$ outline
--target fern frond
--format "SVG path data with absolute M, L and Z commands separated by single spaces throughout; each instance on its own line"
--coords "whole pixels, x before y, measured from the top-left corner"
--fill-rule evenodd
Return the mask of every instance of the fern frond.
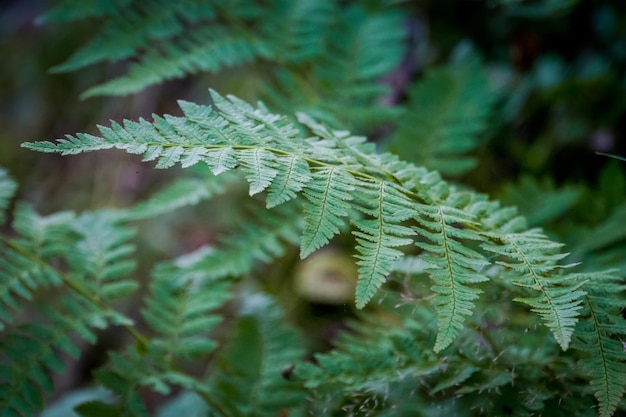
M 291 112 L 296 111 L 306 113 L 333 126 L 370 126 L 380 122 L 387 122 L 400 115 L 397 107 L 381 105 L 379 100 L 389 93 L 390 88 L 379 80 L 382 76 L 392 71 L 400 62 L 405 51 L 403 39 L 405 35 L 403 20 L 400 14 L 393 10 L 369 8 L 355 3 L 342 9 L 334 17 L 335 22 L 326 29 L 324 39 L 325 47 L 324 54 L 308 62 L 308 71 L 299 66 L 293 68 L 281 66 L 275 70 L 276 85 L 263 89 L 265 99 L 275 107 Z M 320 22 L 321 27 L 326 27 L 326 22 Z
M 225 191 L 225 183 L 229 180 L 224 176 L 217 177 L 213 176 L 205 179 L 181 179 L 174 182 L 167 187 L 152 195 L 148 200 L 138 203 L 129 210 L 129 218 L 134 219 L 145 219 L 154 217 L 174 211 L 182 207 L 198 204 L 201 201 L 209 199 L 215 194 L 219 194 Z
M 0 261 L 0 320 L 11 324 L 13 315 L 19 310 L 22 303 L 17 297 L 30 300 L 36 290 L 40 287 L 55 286 L 60 284 L 62 280 L 58 272 L 50 265 L 50 261 L 61 255 L 65 255 L 71 250 L 76 238 L 72 233 L 71 224 L 74 219 L 74 214 L 70 212 L 62 212 L 46 216 L 39 216 L 31 206 L 23 203 L 18 203 L 13 224 L 15 231 L 19 233 L 19 237 L 13 240 L 4 240 L 0 245 L 1 250 Z
M 576 279 L 573 275 L 561 271 L 575 265 L 561 265 L 557 263 L 568 255 L 560 252 L 562 245 L 551 241 L 536 228 L 518 233 L 490 233 L 485 235 L 492 238 L 498 243 L 483 243 L 484 250 L 509 259 L 495 262 L 513 272 L 506 277 L 515 285 L 525 288 L 540 294 L 532 297 L 522 297 L 515 300 L 526 304 L 543 319 L 544 323 L 552 332 L 563 350 L 567 349 L 582 306 L 582 298 L 586 293 L 582 288 L 585 283 Z
M 45 325 L 31 324 L 19 327 L 4 335 L 0 341 L 0 350 L 2 358 L 0 364 L 0 416 L 31 416 L 37 414 L 43 407 L 45 395 L 51 393 L 54 387 L 51 373 L 61 373 L 64 369 L 61 352 L 76 358 L 80 352 L 73 337 L 74 333 L 90 343 L 96 342 L 92 327 L 103 327 L 104 321 L 100 313 L 92 309 L 89 304 L 78 298 L 66 296 L 63 300 L 63 307 L 58 310 L 51 308 L 44 309 L 49 322 Z
M 213 312 L 231 298 L 230 289 L 232 282 L 222 282 L 213 280 L 202 274 L 177 274 L 182 268 L 177 265 L 184 265 L 185 270 L 198 262 L 197 254 L 190 254 L 157 267 L 153 274 L 153 279 L 150 285 L 151 294 L 146 301 L 146 307 L 141 314 L 158 336 L 151 340 L 149 348 L 154 350 L 155 357 L 160 357 L 162 362 L 175 365 L 180 361 L 187 361 L 209 353 L 217 344 L 208 338 L 209 333 L 222 318 Z
M 200 278 L 217 280 L 228 277 L 237 278 L 250 273 L 258 262 L 266 263 L 284 254 L 288 246 L 297 245 L 302 227 L 302 220 L 297 205 L 283 205 L 271 211 L 264 211 L 262 215 L 258 213 L 253 213 L 255 228 L 242 227 L 231 235 L 224 238 L 216 248 L 204 247 L 198 250 L 184 262 L 182 260 L 162 267 L 168 270 L 172 279 L 187 281 L 196 280 Z
M 6 170 L 0 167 L 0 227 L 4 224 L 6 217 L 6 210 L 17 189 L 17 185 Z
M 208 382 L 206 389 L 213 399 L 212 407 L 217 405 L 224 415 L 239 417 L 254 415 L 271 417 L 282 414 L 299 414 L 296 410 L 301 409 L 305 398 L 305 393 L 299 384 L 285 379 L 281 373 L 302 359 L 304 352 L 296 332 L 285 323 L 282 312 L 265 297 L 258 294 L 244 298 L 243 315 L 239 320 L 235 332 L 222 357 L 217 359 L 217 367 Z M 251 345 L 257 348 L 251 350 Z
M 96 370 L 94 376 L 100 384 L 117 396 L 117 402 L 114 404 L 97 401 L 90 401 L 82 404 L 76 407 L 75 411 L 83 417 L 119 416 L 122 417 L 149 417 L 150 415 L 140 395 L 137 391 L 136 383 L 123 371 L 116 371 L 109 368 Z
M 584 299 L 581 321 L 577 325 L 572 347 L 586 354 L 580 362 L 586 375 L 590 380 L 591 386 L 600 406 L 600 416 L 609 417 L 614 414 L 626 390 L 626 352 L 624 348 L 624 340 L 626 340 L 626 321 L 620 313 L 624 306 L 620 298 L 615 297 L 615 294 L 623 294 L 626 288 L 618 277 L 614 276 L 611 272 L 605 273 L 581 274 L 578 279 L 590 281 L 584 287 L 588 292 Z
M 151 47 L 153 43 L 179 35 L 185 28 L 186 23 L 214 17 L 215 13 L 209 4 L 184 0 L 177 2 L 171 2 L 160 0 L 145 1 L 140 7 L 138 4 L 128 5 L 131 1 L 119 2 L 110 2 L 108 10 L 94 10 L 90 12 L 84 11 L 84 17 L 107 17 L 102 29 L 85 45 L 73 53 L 71 57 L 63 63 L 52 68 L 52 72 L 64 72 L 73 71 L 103 61 L 113 62 L 127 58 Z M 58 6 L 50 12 L 58 16 L 63 12 Z
M 268 48 L 263 41 L 257 38 L 244 36 L 214 24 L 209 27 L 199 27 L 195 29 L 186 31 L 184 37 L 163 45 L 162 51 L 151 49 L 141 57 L 139 62 L 131 65 L 128 74 L 88 89 L 81 96 L 85 98 L 101 95 L 124 95 L 138 92 L 151 85 L 203 71 L 208 72 L 216 72 L 222 68 L 236 66 L 270 54 Z
M 359 209 L 374 219 L 358 219 L 354 223 L 358 230 L 353 232 L 357 239 L 357 251 L 361 254 L 356 256 L 359 260 L 359 277 L 356 290 L 356 308 L 363 308 L 371 299 L 390 273 L 395 262 L 403 256 L 402 252 L 393 248 L 412 244 L 413 240 L 406 237 L 416 234 L 411 228 L 400 224 L 413 216 L 414 204 L 409 198 L 391 185 L 381 181 L 377 183 L 367 183 L 361 184 L 364 191 L 359 197 L 358 202 L 363 206 Z
M 273 11 L 262 24 L 259 30 L 274 52 L 273 54 L 279 62 L 292 64 L 296 64 L 318 59 L 325 54 L 325 39 L 323 35 L 329 31 L 337 12 L 337 5 L 329 0 L 276 0 L 271 3 Z
M 128 257 L 134 252 L 134 246 L 128 242 L 135 234 L 135 230 L 126 225 L 122 227 L 121 222 L 126 219 L 126 213 L 111 211 L 100 211 L 81 214 L 73 223 L 73 229 L 81 236 L 67 255 L 67 259 L 74 275 L 74 279 L 88 292 L 97 299 L 107 302 L 126 296 L 138 288 L 138 283 L 130 280 L 124 280 L 135 268 L 136 262 Z
M 444 368 L 434 352 L 427 347 L 432 343 L 432 333 L 427 324 L 435 321 L 431 313 L 421 306 L 417 314 L 425 314 L 424 320 L 420 322 L 408 317 L 400 324 L 381 323 L 372 317 L 365 317 L 365 323 L 358 324 L 353 323 L 353 332 L 343 334 L 337 343 L 337 348 L 327 353 L 319 353 L 315 355 L 316 364 L 309 362 L 298 364 L 294 372 L 296 379 L 303 382 L 306 388 L 314 392 L 329 392 L 335 397 L 343 392 L 347 393 L 375 391 L 380 389 L 381 384 L 388 384 L 405 380 L 409 381 L 439 372 Z
M 474 167 L 477 161 L 466 153 L 477 147 L 477 138 L 485 129 L 488 117 L 494 101 L 494 96 L 488 85 L 485 72 L 477 62 L 465 62 L 461 65 L 452 65 L 427 71 L 425 78 L 414 84 L 409 91 L 409 101 L 406 110 L 398 122 L 398 126 L 389 143 L 390 150 L 400 152 L 418 165 L 437 170 L 445 175 L 459 175 Z
M 302 258 L 324 245 L 345 226 L 344 217 L 356 218 L 355 209 L 360 206 L 365 217 L 359 223 L 365 230 L 360 230 L 363 283 L 369 289 L 360 295 L 363 304 L 383 280 L 386 271 L 401 253 L 394 248 L 407 242 L 408 231 L 398 224 L 407 214 L 405 209 L 414 211 L 409 222 L 418 222 L 413 231 L 427 240 L 417 244 L 427 252 L 424 259 L 436 267 L 431 270 L 437 293 L 440 331 L 436 349 L 441 350 L 452 341 L 470 314 L 480 291 L 472 286 L 487 279 L 478 272 L 488 263 L 471 242 L 493 241 L 481 249 L 500 256 L 511 256 L 511 250 L 501 248 L 511 244 L 525 228 L 523 219 L 474 193 L 457 191 L 442 180 L 440 175 L 401 161 L 389 154 L 377 154 L 373 145 L 346 132 L 331 130 L 304 115 L 297 116 L 317 137 L 303 139 L 297 128 L 286 119 L 270 113 L 262 106 L 255 108 L 234 97 L 224 98 L 213 92 L 212 96 L 217 109 L 183 102 L 184 117 L 155 117 L 153 125 L 144 120 L 101 128 L 103 139 L 85 135 L 60 140 L 56 143 L 36 142 L 23 144 L 30 149 L 67 154 L 113 147 L 144 155 L 144 160 L 160 159 L 156 167 L 168 167 L 191 154 L 194 162 L 205 161 L 215 175 L 242 166 L 253 193 L 267 188 L 271 197 L 267 204 L 293 197 L 299 191 L 304 197 L 304 231 L 300 243 Z M 540 313 L 561 344 L 567 346 L 583 292 L 565 276 L 552 276 L 561 266 L 555 266 L 562 256 L 555 252 L 552 266 L 542 272 L 547 260 L 533 266 L 528 249 L 522 248 L 516 259 L 522 264 L 514 270 L 518 273 L 528 261 L 530 277 L 549 274 L 533 283 L 543 300 L 523 299 Z M 221 274 L 242 275 L 250 265 L 250 256 L 240 265 L 231 265 L 225 256 Z M 296 162 L 301 165 L 295 184 L 287 193 L 285 185 L 295 176 L 293 166 Z M 552 249 L 548 240 L 541 238 L 527 244 Z M 386 205 L 402 207 L 396 220 Z M 385 195 L 389 198 L 393 189 L 398 191 L 390 201 L 385 201 Z M 519 282 L 526 285 L 527 278 L 516 277 Z M 516 246 L 531 236 L 527 234 Z M 275 198 L 276 189 L 282 190 Z
M 556 189 L 553 183 L 549 180 L 538 181 L 528 176 L 524 176 L 515 184 L 510 184 L 505 187 L 500 198 L 503 203 L 512 205 L 517 207 L 527 220 L 529 226 L 536 227 L 544 225 L 562 215 L 578 201 L 582 194 L 582 188 L 573 186 L 569 186 Z
M 351 192 L 355 189 L 354 185 L 355 181 L 351 174 L 339 168 L 329 167 L 317 170 L 303 192 L 308 201 L 304 208 L 305 226 L 301 241 L 301 257 L 304 258 L 328 243 L 331 238 L 339 232 L 344 224 L 343 218 L 348 215 L 352 198 Z
M 275 165 L 278 170 L 278 174 L 268 187 L 267 202 L 267 207 L 271 208 L 284 203 L 295 198 L 311 180 L 312 174 L 308 164 L 303 158 L 297 155 L 290 155 L 292 156 L 279 157 L 280 161 Z
M 469 242 L 483 240 L 476 231 L 456 226 L 460 224 L 474 225 L 476 220 L 462 209 L 467 200 L 463 198 L 456 202 L 451 198 L 451 206 L 434 206 L 420 205 L 418 209 L 420 215 L 415 218 L 421 227 L 415 231 L 429 241 L 415 244 L 426 251 L 421 257 L 425 262 L 436 266 L 428 271 L 434 283 L 432 290 L 437 293 L 434 304 L 438 314 L 438 333 L 434 348 L 437 353 L 449 346 L 463 327 L 464 320 L 473 313 L 474 302 L 482 291 L 473 285 L 486 281 L 487 277 L 481 274 L 481 269 L 488 263 L 482 255 L 469 247 Z
M 85 415 L 94 409 L 102 408 L 121 415 L 138 416 L 146 415 L 144 405 L 138 393 L 141 386 L 148 386 L 158 392 L 166 394 L 170 392 L 172 386 L 181 386 L 188 389 L 200 390 L 202 385 L 198 378 L 181 371 L 181 367 L 192 360 L 206 357 L 217 345 L 210 337 L 210 332 L 222 319 L 215 311 L 231 298 L 230 290 L 233 283 L 215 280 L 202 273 L 191 274 L 187 270 L 199 262 L 201 253 L 193 253 L 159 265 L 154 272 L 150 287 L 151 294 L 146 297 L 146 306 L 141 313 L 154 334 L 150 339 L 145 339 L 140 347 L 131 347 L 122 352 L 109 354 L 110 361 L 106 367 L 96 372 L 97 379 L 117 395 L 117 404 L 88 403 L 81 406 Z

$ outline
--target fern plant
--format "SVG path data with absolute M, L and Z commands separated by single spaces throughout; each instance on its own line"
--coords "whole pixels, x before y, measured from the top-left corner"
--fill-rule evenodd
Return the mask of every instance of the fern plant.
M 153 124 L 143 120 L 100 128 L 102 137 L 81 134 L 54 142 L 33 142 L 23 145 L 32 150 L 70 154 L 113 148 L 143 155 L 144 160 L 156 160 L 156 167 L 168 168 L 179 162 L 184 168 L 204 161 L 214 175 L 241 169 L 252 196 L 267 190 L 265 198 L 268 208 L 294 200 L 304 200 L 300 215 L 285 215 L 282 221 L 292 237 L 301 228 L 300 253 L 303 259 L 314 250 L 327 245 L 334 236 L 352 225 L 359 267 L 359 278 L 356 289 L 356 306 L 361 309 L 372 300 L 403 254 L 398 248 L 412 245 L 421 249 L 420 258 L 428 264 L 426 271 L 433 282 L 434 306 L 437 313 L 437 335 L 433 351 L 440 352 L 449 347 L 460 334 L 468 317 L 472 315 L 484 282 L 510 287 L 520 295 L 514 299 L 526 304 L 537 313 L 563 350 L 568 348 L 583 308 L 588 303 L 586 287 L 593 288 L 595 276 L 567 272 L 576 265 L 560 263 L 567 255 L 560 251 L 561 245 L 551 241 L 538 230 L 526 228 L 524 219 L 514 211 L 471 191 L 458 190 L 442 180 L 438 174 L 402 161 L 388 153 L 377 153 L 373 145 L 346 132 L 332 130 L 304 115 L 298 117 L 302 124 L 298 129 L 285 118 L 271 113 L 262 106 L 256 108 L 234 97 L 225 98 L 212 91 L 213 108 L 181 101 L 182 117 L 155 117 Z M 624 389 L 619 366 L 623 358 L 606 357 L 603 389 L 598 389 L 597 373 L 589 373 L 606 416 L 613 411 Z M 234 269 L 225 270 L 224 275 L 240 275 L 248 271 Z M 314 136 L 303 136 L 300 132 L 306 126 Z M 600 336 L 603 332 L 596 322 L 594 331 Z M 613 313 L 612 320 L 621 321 L 618 314 Z M 239 259 L 237 266 L 250 264 Z
M 361 126 L 382 122 L 397 114 L 397 109 L 385 106 L 371 107 L 371 102 L 389 89 L 376 81 L 397 66 L 404 52 L 401 14 L 377 4 L 342 6 L 330 0 L 316 1 L 203 1 L 190 0 L 181 2 L 151 1 L 90 2 L 80 11 L 70 2 L 62 2 L 40 19 L 47 23 L 63 23 L 87 19 L 98 28 L 93 38 L 62 63 L 52 68 L 54 72 L 75 71 L 95 64 L 133 59 L 126 74 L 88 89 L 82 96 L 123 95 L 138 92 L 152 85 L 198 73 L 224 73 L 227 69 L 239 67 L 249 68 L 250 76 L 261 79 L 253 89 L 279 108 L 304 110 L 332 123 L 349 123 Z
M 54 71 L 74 71 L 97 63 L 131 60 L 127 74 L 89 89 L 84 96 L 130 94 L 169 79 L 208 72 L 233 80 L 225 69 L 235 67 L 260 85 L 236 90 L 243 96 L 264 98 L 256 104 L 211 90 L 211 106 L 180 100 L 180 113 L 99 126 L 100 135 L 77 133 L 55 141 L 25 142 L 22 147 L 39 152 L 72 155 L 110 149 L 121 150 L 183 177 L 128 208 L 39 214 L 33 205 L 15 198 L 17 186 L 6 170 L 0 170 L 0 307 L 0 416 L 31 416 L 45 409 L 55 391 L 54 374 L 63 374 L 71 360 L 102 339 L 102 331 L 120 331 L 117 344 L 93 373 L 88 399 L 61 409 L 60 415 L 100 416 L 197 415 L 213 416 L 396 415 L 612 416 L 624 411 L 626 357 L 620 264 L 595 255 L 607 246 L 606 255 L 621 254 L 623 203 L 591 229 L 579 229 L 597 238 L 591 243 L 541 226 L 565 217 L 588 190 L 525 180 L 501 193 L 504 204 L 459 183 L 443 180 L 442 175 L 458 176 L 472 168 L 497 97 L 478 58 L 434 68 L 408 87 L 407 106 L 396 105 L 380 77 L 400 68 L 406 52 L 403 9 L 382 2 L 282 1 L 120 1 L 60 2 L 41 20 L 51 22 L 87 21 L 98 28 L 91 40 Z M 153 265 L 141 265 L 137 230 L 159 218 L 195 205 L 211 218 L 209 203 L 236 195 L 233 226 L 213 243 Z M 350 248 L 357 271 L 353 304 L 320 307 L 318 300 L 309 302 L 284 280 L 301 264 L 312 263 L 330 247 Z M 314 311 L 309 320 L 340 311 L 351 318 L 331 323 L 343 329 L 327 351 L 312 351 L 306 324 L 296 317 L 302 304 Z M 347 278 L 323 266 L 314 278 L 318 285 Z M 387 141 L 381 145 L 343 129 L 367 127 Z M 539 193 L 554 206 L 546 213 L 524 195 Z

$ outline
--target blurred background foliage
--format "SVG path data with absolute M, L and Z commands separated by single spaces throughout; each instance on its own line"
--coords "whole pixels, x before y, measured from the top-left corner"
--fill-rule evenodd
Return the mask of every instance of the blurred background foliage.
M 379 80 L 391 90 L 377 101 L 391 111 L 382 127 L 357 120 L 349 127 L 419 163 L 420 143 L 408 144 L 402 136 L 402 111 L 413 108 L 412 97 L 422 97 L 414 111 L 420 112 L 419 103 L 428 100 L 428 92 L 414 84 L 425 79 L 452 80 L 462 85 L 464 79 L 441 65 L 476 66 L 476 74 L 469 75 L 488 85 L 489 96 L 477 97 L 468 92 L 467 101 L 488 99 L 492 110 L 487 114 L 464 113 L 470 120 L 479 120 L 477 143 L 469 144 L 465 169 L 448 171 L 436 163 L 428 168 L 440 169 L 447 178 L 519 207 L 533 226 L 543 227 L 555 240 L 565 242 L 575 261 L 583 261 L 586 269 L 619 268 L 622 276 L 626 273 L 626 163 L 595 154 L 599 152 L 626 156 L 626 3 L 620 0 L 441 0 L 389 1 L 367 2 L 391 4 L 403 10 L 403 59 L 392 73 Z M 163 185 L 174 171 L 158 172 L 135 157 L 112 151 L 63 158 L 58 156 L 33 153 L 20 147 L 22 141 L 56 138 L 72 132 L 96 132 L 95 125 L 165 113 L 178 114 L 176 99 L 207 103 L 209 87 L 250 100 L 263 97 L 280 112 L 291 105 L 264 92 L 264 67 L 258 63 L 212 73 L 201 73 L 149 87 L 133 96 L 78 98 L 86 89 L 123 73 L 128 62 L 90 66 L 71 73 L 49 73 L 50 68 L 63 62 L 93 35 L 93 21 L 43 24 L 37 20 L 55 2 L 39 0 L 3 1 L 0 8 L 0 165 L 6 167 L 20 184 L 20 198 L 33 202 L 42 213 L 132 205 Z M 247 206 L 241 202 L 247 188 L 235 184 L 224 197 L 198 207 L 184 209 L 151 224 L 141 224 L 143 240 L 138 246 L 141 262 L 139 278 L 156 259 L 173 256 L 213 243 L 240 227 Z M 301 290 L 300 296 L 315 298 L 308 307 L 293 307 L 303 322 L 312 321 L 313 349 L 320 349 L 343 325 L 335 317 L 352 314 L 341 304 L 319 310 L 320 295 Z M 343 257 L 333 265 L 354 279 Z M 300 271 L 296 288 L 306 288 L 306 271 Z M 428 124 L 414 131 L 427 142 Z M 436 145 L 446 138 L 431 138 Z M 264 284 L 276 286 L 269 277 Z

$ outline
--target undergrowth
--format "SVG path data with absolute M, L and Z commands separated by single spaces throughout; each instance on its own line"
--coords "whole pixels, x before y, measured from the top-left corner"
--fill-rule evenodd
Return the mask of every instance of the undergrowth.
M 29 141 L 21 146 L 39 152 L 71 155 L 113 149 L 140 156 L 146 164 L 172 171 L 172 183 L 133 206 L 42 214 L 31 203 L 16 198 L 17 185 L 7 170 L 0 170 L 0 221 L 5 227 L 0 239 L 0 306 L 1 334 L 0 416 L 32 416 L 45 410 L 55 392 L 54 376 L 111 328 L 126 334 L 96 370 L 85 398 L 55 412 L 92 416 L 202 415 L 206 416 L 403 415 L 611 416 L 624 410 L 623 395 L 626 388 L 626 323 L 623 316 L 625 192 L 615 204 L 590 209 L 584 205 L 617 191 L 608 183 L 624 175 L 618 165 L 610 165 L 600 187 L 567 186 L 526 177 L 489 196 L 457 179 L 477 167 L 490 119 L 507 120 L 493 104 L 507 100 L 506 91 L 490 82 L 490 72 L 475 53 L 461 53 L 402 87 L 407 98 L 398 99 L 380 78 L 401 67 L 406 55 L 405 8 L 373 2 L 291 1 L 120 1 L 61 2 L 40 20 L 50 23 L 90 19 L 98 25 L 91 39 L 53 72 L 74 71 L 89 65 L 130 59 L 126 74 L 86 90 L 84 96 L 133 94 L 162 81 L 204 73 L 225 73 L 234 66 L 259 82 L 247 95 L 263 98 L 256 103 L 211 89 L 205 105 L 179 100 L 179 113 L 99 126 L 99 135 L 78 133 L 53 141 Z M 229 198 L 238 203 L 231 213 L 235 227 L 215 243 L 144 266 L 137 250 L 143 225 L 197 206 L 209 218 L 208 203 Z M 340 327 L 338 336 L 320 338 L 306 321 L 336 306 L 345 313 L 331 320 Z M 575 222 L 587 213 L 599 213 L 595 225 L 580 225 Z M 516 14 L 527 9 L 503 0 L 497 6 Z M 323 259 L 343 249 L 352 252 L 352 258 Z M 303 321 L 298 316 L 307 308 L 312 309 Z M 349 130 L 371 134 L 374 141 Z

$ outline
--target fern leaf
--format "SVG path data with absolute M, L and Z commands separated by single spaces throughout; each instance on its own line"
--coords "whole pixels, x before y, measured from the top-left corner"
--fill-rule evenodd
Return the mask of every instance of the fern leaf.
M 53 381 L 51 373 L 61 373 L 64 369 L 61 352 L 76 358 L 80 352 L 72 336 L 76 333 L 89 342 L 94 343 L 96 338 L 90 327 L 102 327 L 103 323 L 101 316 L 78 298 L 64 297 L 63 304 L 66 311 L 62 313 L 49 307 L 45 312 L 50 321 L 47 325 L 31 324 L 18 328 L 0 338 L 0 350 L 2 357 L 0 384 L 0 416 L 31 416 L 36 414 L 43 408 L 45 395 L 53 391 Z
M 389 87 L 379 82 L 380 77 L 392 71 L 400 62 L 405 51 L 403 22 L 401 16 L 394 11 L 365 7 L 357 3 L 344 8 L 339 8 L 334 20 L 325 32 L 324 41 L 325 45 L 324 54 L 308 61 L 310 72 L 303 73 L 300 65 L 295 70 L 283 65 L 275 71 L 277 80 L 276 86 L 269 84 L 263 91 L 267 101 L 276 107 L 291 112 L 295 111 L 307 113 L 332 126 L 369 126 L 382 122 L 387 122 L 398 116 L 398 109 L 392 106 L 377 105 L 381 98 L 389 93 Z M 314 52 L 314 47 L 310 46 L 301 50 Z M 326 27 L 327 22 L 319 22 L 320 27 Z M 293 58 L 297 63 L 300 56 L 296 54 Z M 290 94 L 279 93 L 285 91 Z
M 134 251 L 134 246 L 127 242 L 135 235 L 135 230 L 127 226 L 123 227 L 119 224 L 126 218 L 126 214 L 113 211 L 98 211 L 100 212 L 85 213 L 76 219 L 72 227 L 81 237 L 67 256 L 68 261 L 74 272 L 82 278 L 77 278 L 89 293 L 100 300 L 109 301 L 126 296 L 137 289 L 138 285 L 135 281 L 123 280 L 136 266 L 136 262 L 128 258 Z
M 267 203 L 267 207 L 271 208 L 286 202 L 296 197 L 297 193 L 301 192 L 307 183 L 312 179 L 312 175 L 308 163 L 298 155 L 290 155 L 292 156 L 279 157 L 276 164 L 278 172 L 274 181 L 272 181 L 268 188 Z
M 9 204 L 17 189 L 17 185 L 9 175 L 7 171 L 0 167 L 0 227 L 4 224 L 6 217 L 5 212 Z
M 590 380 L 591 386 L 600 405 L 600 416 L 609 417 L 614 414 L 626 390 L 626 353 L 624 349 L 624 339 L 626 335 L 626 322 L 620 312 L 624 305 L 619 299 L 615 298 L 615 294 L 622 294 L 625 289 L 619 278 L 609 273 L 583 274 L 576 276 L 581 280 L 590 280 L 585 288 L 589 292 L 584 297 L 583 308 L 581 314 L 584 318 L 579 322 L 574 335 L 573 347 L 585 353 L 585 357 L 580 361 L 583 369 Z
M 95 370 L 94 375 L 98 382 L 117 396 L 117 400 L 116 404 L 112 404 L 95 401 L 87 402 L 76 407 L 76 411 L 82 416 L 90 417 L 94 416 L 99 417 L 103 415 L 107 416 L 111 415 L 123 417 L 148 417 L 149 415 L 147 408 L 136 388 L 136 383 L 129 376 L 126 372 L 113 370 L 109 368 Z
M 398 127 L 389 144 L 391 151 L 402 151 L 407 157 L 418 165 L 437 170 L 445 175 L 460 175 L 475 166 L 476 159 L 465 154 L 477 146 L 477 137 L 486 127 L 487 119 L 494 101 L 494 96 L 490 90 L 485 76 L 485 72 L 476 61 L 462 66 L 449 66 L 428 71 L 424 79 L 413 85 L 410 90 L 408 107 L 398 123 Z
M 313 392 L 322 392 L 329 391 L 335 399 L 341 392 L 352 396 L 355 392 L 375 391 L 383 381 L 388 384 L 398 381 L 415 379 L 436 373 L 444 369 L 438 358 L 428 346 L 433 342 L 428 324 L 434 322 L 433 313 L 418 306 L 420 313 L 426 314 L 425 320 L 420 322 L 407 317 L 401 325 L 390 325 L 372 317 L 365 316 L 365 323 L 352 324 L 352 332 L 342 334 L 337 343 L 337 348 L 327 353 L 315 353 L 315 363 L 307 362 L 299 364 L 295 370 L 295 377 Z
M 217 280 L 228 277 L 240 277 L 250 273 L 257 262 L 268 262 L 284 254 L 288 245 L 297 245 L 302 227 L 302 221 L 298 205 L 284 204 L 271 211 L 266 211 L 254 213 L 250 222 L 255 224 L 255 228 L 243 227 L 221 241 L 219 246 L 215 248 L 204 247 L 196 251 L 192 256 L 163 268 L 170 270 L 170 276 L 178 281 L 192 281 L 200 278 Z
M 184 179 L 178 180 L 153 195 L 147 200 L 137 204 L 130 209 L 129 218 L 134 219 L 144 219 L 158 216 L 163 214 L 168 213 L 185 206 L 197 205 L 200 201 L 210 199 L 213 195 L 225 192 L 225 183 L 223 175 L 222 177 L 210 177 L 204 180 L 196 179 Z
M 48 263 L 57 257 L 70 251 L 75 240 L 71 230 L 71 224 L 75 218 L 72 212 L 62 212 L 47 216 L 39 216 L 30 205 L 18 203 L 13 224 L 14 228 L 20 235 L 17 239 L 0 244 L 2 251 L 0 258 L 0 320 L 9 323 L 13 321 L 12 316 L 20 309 L 21 303 L 16 297 L 30 300 L 34 292 L 41 286 L 45 287 L 61 284 L 61 278 L 58 272 Z
M 413 243 L 412 239 L 405 238 L 416 234 L 411 228 L 398 224 L 412 217 L 413 213 L 413 202 L 389 184 L 382 182 L 362 184 L 366 192 L 359 196 L 359 202 L 364 206 L 361 210 L 374 219 L 361 219 L 354 222 L 358 230 L 352 233 L 357 237 L 357 244 L 359 272 L 359 277 L 356 290 L 356 308 L 363 308 L 371 299 L 390 273 L 396 261 L 402 257 L 403 253 L 393 248 Z
M 52 68 L 52 72 L 64 72 L 73 71 L 103 61 L 113 62 L 130 57 L 149 47 L 156 41 L 167 39 L 176 36 L 184 30 L 184 24 L 181 20 L 182 15 L 194 16 L 194 20 L 214 17 L 214 13 L 208 4 L 201 5 L 190 1 L 170 2 L 159 0 L 144 3 L 142 11 L 139 6 L 122 8 L 124 4 L 117 4 L 113 1 L 110 7 L 115 13 L 115 18 L 108 13 L 109 17 L 105 22 L 102 29 L 85 45 L 79 49 L 65 62 Z M 195 15 L 183 11 L 194 8 Z M 93 15 L 95 11 L 85 15 Z M 59 13 L 58 8 L 55 13 Z
M 464 320 L 473 313 L 474 302 L 482 291 L 470 285 L 481 283 L 489 279 L 479 273 L 487 263 L 483 256 L 469 247 L 467 242 L 483 240 L 478 233 L 455 226 L 457 224 L 475 224 L 475 218 L 455 206 L 430 206 L 422 205 L 417 209 L 420 214 L 416 219 L 421 227 L 415 231 L 431 242 L 419 242 L 415 244 L 427 252 L 420 257 L 426 262 L 436 267 L 428 270 L 434 283 L 432 290 L 438 294 L 434 302 L 437 313 L 438 333 L 434 348 L 435 352 L 439 352 L 449 346 L 458 335 L 463 326 Z
M 278 173 L 275 167 L 274 158 L 274 154 L 261 148 L 238 152 L 238 159 L 242 164 L 244 169 L 248 174 L 246 177 L 250 185 L 249 193 L 251 196 L 263 191 L 270 185 Z
M 354 189 L 355 179 L 345 170 L 334 167 L 325 167 L 313 172 L 312 180 L 308 182 L 304 191 L 304 195 L 308 201 L 304 208 L 305 218 L 305 226 L 302 237 L 300 254 L 303 259 L 319 248 L 327 244 L 332 237 L 338 233 L 344 224 L 342 218 L 348 215 L 350 208 L 349 201 L 353 200 L 351 193 Z
M 146 307 L 141 313 L 151 328 L 157 332 L 158 336 L 152 339 L 148 347 L 154 355 L 162 358 L 162 362 L 176 366 L 178 361 L 186 361 L 206 355 L 216 347 L 216 343 L 208 338 L 209 333 L 222 318 L 213 312 L 231 298 L 230 289 L 232 282 L 221 282 L 212 280 L 205 274 L 180 274 L 181 268 L 177 265 L 184 264 L 186 269 L 195 265 L 198 261 L 195 253 L 158 266 L 153 274 L 153 279 L 150 285 L 151 295 L 146 301 Z
M 504 189 L 499 201 L 518 207 L 520 211 L 526 218 L 529 226 L 534 227 L 544 225 L 565 213 L 579 200 L 582 194 L 582 188 L 572 186 L 555 189 L 554 184 L 550 180 L 538 181 L 530 177 L 526 176 L 521 178 L 517 184 L 509 184 Z
M 501 244 L 483 244 L 483 248 L 490 252 L 510 259 L 510 261 L 497 261 L 497 263 L 513 271 L 509 276 L 512 283 L 516 285 L 540 293 L 536 296 L 516 298 L 515 300 L 529 305 L 533 311 L 538 313 L 543 320 L 545 325 L 551 330 L 563 350 L 567 350 L 582 304 L 582 297 L 586 294 L 582 287 L 584 283 L 577 280 L 570 274 L 561 273 L 560 270 L 574 265 L 560 265 L 556 263 L 568 255 L 559 252 L 562 245 L 549 241 L 537 228 L 519 233 L 491 234 L 485 235 L 492 238 Z
M 327 33 L 331 26 L 336 13 L 336 6 L 332 1 L 326 0 L 313 1 L 309 0 L 279 0 L 274 2 L 274 10 L 262 24 L 260 31 L 273 51 L 278 61 L 285 63 L 299 63 L 309 61 L 321 57 L 325 51 L 325 38 L 319 34 Z
M 185 36 L 164 44 L 161 51 L 151 49 L 141 57 L 139 62 L 130 66 L 129 74 L 91 88 L 81 95 L 85 98 L 101 95 L 124 95 L 138 92 L 151 85 L 203 71 L 210 72 L 215 72 L 225 67 L 231 67 L 253 60 L 258 57 L 269 55 L 269 50 L 263 41 L 255 38 L 249 38 L 213 24 L 209 27 L 198 27 L 186 32 Z
M 209 380 L 206 389 L 220 409 L 222 414 L 236 417 L 253 415 L 270 417 L 291 412 L 300 408 L 306 396 L 300 385 L 286 380 L 281 374 L 284 369 L 300 360 L 304 353 L 297 335 L 293 329 L 286 325 L 281 312 L 264 297 L 260 295 L 254 295 L 244 301 L 244 315 L 240 318 L 232 340 L 224 351 L 225 355 L 217 360 L 217 368 Z M 251 351 L 250 346 L 258 347 Z

